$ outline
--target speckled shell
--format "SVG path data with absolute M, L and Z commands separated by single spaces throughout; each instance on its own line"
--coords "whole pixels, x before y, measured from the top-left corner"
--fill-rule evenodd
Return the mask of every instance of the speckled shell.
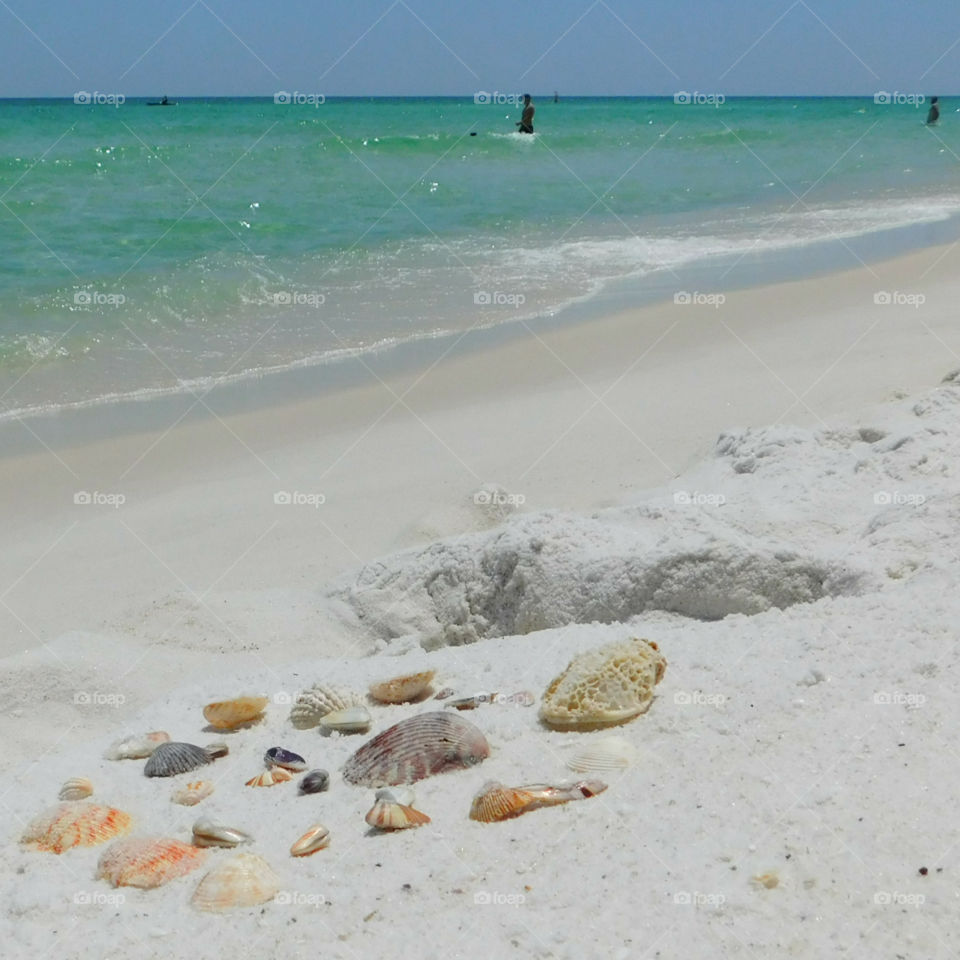
M 390 704 L 398 704 L 411 701 L 427 693 L 435 674 L 434 669 L 396 677 L 371 685 L 369 689 L 370 696 L 380 702 Z
M 289 718 L 293 726 L 299 729 L 308 729 L 318 725 L 322 717 L 331 712 L 345 710 L 358 705 L 364 705 L 366 699 L 363 695 L 350 690 L 321 683 L 319 683 L 299 694 L 291 710 Z
M 252 787 L 267 787 L 290 781 L 294 778 L 292 773 L 280 767 L 274 767 L 246 781 L 245 785 Z
M 541 704 L 540 717 L 549 726 L 562 729 L 592 729 L 626 722 L 647 710 L 652 700 L 654 687 L 662 679 L 667 662 L 654 642 L 636 638 L 625 641 L 612 643 L 575 657 L 564 671 L 547 688 Z
M 489 746 L 480 729 L 455 712 L 429 712 L 401 721 L 370 740 L 353 755 L 344 767 L 344 778 L 351 784 L 376 787 L 415 782 L 434 774 L 472 767 L 489 756 Z
M 622 771 L 632 763 L 636 755 L 636 750 L 630 742 L 619 736 L 598 737 L 579 747 L 567 760 L 568 769 L 581 773 Z
M 381 799 L 376 801 L 374 805 L 364 818 L 371 827 L 386 831 L 392 831 L 418 827 L 431 822 L 431 817 L 407 805 Z
M 148 760 L 144 768 L 144 775 L 148 777 L 168 777 L 192 771 L 211 762 L 211 752 L 206 748 L 184 742 L 170 742 L 159 745 Z
M 192 806 L 199 803 L 214 792 L 215 787 L 213 782 L 201 780 L 190 782 L 175 790 L 171 796 L 171 802 L 186 806 Z
M 21 838 L 21 842 L 37 850 L 59 854 L 70 848 L 95 846 L 127 833 L 132 825 L 131 815 L 117 809 L 79 801 L 62 803 L 44 812 L 29 825 Z
M 170 735 L 164 731 L 155 731 L 142 734 L 128 735 L 112 743 L 104 753 L 104 757 L 109 760 L 138 759 L 144 759 L 150 756 L 162 742 L 170 742 Z
M 217 866 L 204 876 L 193 895 L 191 903 L 195 909 L 208 912 L 220 912 L 232 909 L 256 906 L 272 900 L 280 890 L 280 882 L 275 872 L 263 858 L 254 854 L 242 853 Z
M 328 846 L 330 842 L 330 832 L 326 827 L 320 824 L 314 824 L 290 847 L 290 855 L 296 857 L 307 856 Z
M 203 864 L 208 854 L 196 847 L 171 838 L 139 837 L 117 841 L 105 850 L 98 863 L 96 878 L 107 880 L 113 887 L 130 886 L 145 889 L 152 889 L 191 872 Z
M 257 721 L 262 715 L 269 701 L 267 696 L 244 696 L 228 700 L 211 703 L 204 707 L 203 714 L 210 725 L 220 730 L 230 730 Z
M 85 778 L 72 778 L 65 782 L 59 791 L 58 798 L 64 801 L 73 801 L 86 799 L 92 795 L 94 791 L 93 785 L 89 779 Z

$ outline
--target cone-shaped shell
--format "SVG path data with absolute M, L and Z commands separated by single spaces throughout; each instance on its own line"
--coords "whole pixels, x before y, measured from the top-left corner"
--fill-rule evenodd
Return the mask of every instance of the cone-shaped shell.
M 233 699 L 211 703 L 205 706 L 203 710 L 203 715 L 210 725 L 220 730 L 230 730 L 254 722 L 260 718 L 269 702 L 269 698 L 265 696 L 244 696 Z
M 354 706 L 364 705 L 365 701 L 363 695 L 350 690 L 323 683 L 319 683 L 299 694 L 291 709 L 289 718 L 293 726 L 299 729 L 309 729 L 317 726 L 322 718 L 332 712 L 346 710 Z
M 168 777 L 192 771 L 211 762 L 211 752 L 206 748 L 183 742 L 161 743 L 147 761 L 143 771 L 146 777 Z
M 245 785 L 253 787 L 268 787 L 293 780 L 293 774 L 286 770 L 280 767 L 274 767 L 246 781 Z
M 320 824 L 314 824 L 290 848 L 290 856 L 299 857 L 309 855 L 328 846 L 330 842 L 330 834 L 328 829 Z
M 21 842 L 35 849 L 59 854 L 69 848 L 95 846 L 127 833 L 132 825 L 131 815 L 117 809 L 83 802 L 64 802 L 40 815 L 29 825 L 21 838 Z
M 474 766 L 489 756 L 489 745 L 479 729 L 457 713 L 439 711 L 426 713 L 401 721 L 370 740 L 353 755 L 344 767 L 344 776 L 347 782 L 357 785 L 376 787 L 416 782 L 431 775 Z
M 138 837 L 117 841 L 104 851 L 98 863 L 96 879 L 105 879 L 115 887 L 130 886 L 145 889 L 152 889 L 191 872 L 203 864 L 207 856 L 206 852 L 196 847 L 171 838 Z
M 573 659 L 563 673 L 553 680 L 544 694 L 540 712 L 541 719 L 550 726 L 563 729 L 591 729 L 625 722 L 646 711 L 652 701 L 654 687 L 662 678 L 667 662 L 653 642 L 637 638 L 613 643 L 580 655 Z
M 164 731 L 155 731 L 143 734 L 129 735 L 118 740 L 111 744 L 105 752 L 104 757 L 109 760 L 136 759 L 143 759 L 149 757 L 161 743 L 169 742 L 170 738 L 169 734 Z
M 411 701 L 426 694 L 435 674 L 434 669 L 396 677 L 371 685 L 369 691 L 371 697 L 380 702 L 390 704 L 397 704 Z
M 222 847 L 231 848 L 246 843 L 252 842 L 252 836 L 237 828 L 225 826 L 205 817 L 198 820 L 193 824 L 192 835 L 193 844 L 198 847 Z
M 59 791 L 58 798 L 64 801 L 73 801 L 85 799 L 89 797 L 93 794 L 93 786 L 90 780 L 86 778 L 72 778 L 65 782 Z
M 599 781 L 582 781 L 578 783 L 558 786 L 538 784 L 509 788 L 498 782 L 491 781 L 484 785 L 472 801 L 470 819 L 481 822 L 496 822 L 513 818 L 532 810 L 592 797 L 606 789 L 606 784 Z
M 372 720 L 369 710 L 364 705 L 356 705 L 344 710 L 333 711 L 320 718 L 319 725 L 322 731 L 334 731 L 342 733 L 351 733 L 366 732 L 370 727 Z
M 196 805 L 214 792 L 214 784 L 209 781 L 201 780 L 187 783 L 173 792 L 171 796 L 171 802 L 178 804 L 188 806 Z
M 610 736 L 597 738 L 578 748 L 567 760 L 567 767 L 576 772 L 584 773 L 620 771 L 626 769 L 633 761 L 636 755 L 636 750 L 630 742 L 620 736 Z
M 410 806 L 382 799 L 376 801 L 364 820 L 372 827 L 386 831 L 390 831 L 418 827 L 430 822 L 432 818 Z
M 253 854 L 239 854 L 215 867 L 201 880 L 191 900 L 192 905 L 199 910 L 209 912 L 220 912 L 232 909 L 256 906 L 272 900 L 280 890 L 280 880 L 268 863 L 260 856 Z

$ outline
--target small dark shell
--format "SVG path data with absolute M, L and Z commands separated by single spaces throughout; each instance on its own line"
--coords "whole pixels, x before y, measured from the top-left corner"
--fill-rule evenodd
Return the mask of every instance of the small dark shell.
M 188 772 L 194 770 L 211 762 L 211 754 L 206 748 L 183 742 L 170 742 L 160 744 L 147 761 L 143 773 L 148 777 L 166 777 Z
M 325 770 L 317 769 L 311 771 L 303 777 L 299 784 L 299 790 L 301 794 L 310 794 L 323 792 L 329 788 L 329 773 Z
M 278 766 L 296 772 L 300 772 L 306 769 L 307 765 L 303 757 L 293 752 L 280 747 L 272 747 L 265 752 L 264 759 L 265 764 L 269 767 Z
M 489 756 L 489 746 L 482 732 L 459 714 L 445 711 L 423 713 L 397 723 L 372 739 L 357 751 L 344 767 L 344 778 L 351 784 L 373 787 L 379 787 L 415 782 L 437 773 L 472 767 Z

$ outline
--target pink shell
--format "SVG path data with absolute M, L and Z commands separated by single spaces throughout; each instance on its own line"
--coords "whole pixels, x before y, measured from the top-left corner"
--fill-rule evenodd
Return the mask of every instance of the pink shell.
M 375 737 L 358 750 L 343 768 L 344 778 L 351 784 L 374 787 L 412 783 L 438 773 L 472 767 L 489 756 L 489 745 L 479 729 L 458 714 L 444 711 L 425 713 L 397 723 Z

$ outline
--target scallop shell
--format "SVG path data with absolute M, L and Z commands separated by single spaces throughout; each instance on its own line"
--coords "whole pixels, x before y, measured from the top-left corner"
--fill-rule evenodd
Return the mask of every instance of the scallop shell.
M 105 759 L 117 761 L 124 759 L 143 759 L 149 757 L 161 743 L 170 742 L 170 735 L 164 731 L 155 731 L 143 734 L 129 735 L 116 741 L 108 747 L 104 754 Z
M 319 683 L 299 694 L 291 710 L 289 718 L 293 726 L 299 729 L 308 729 L 318 725 L 322 717 L 332 712 L 344 710 L 366 703 L 363 695 L 344 688 Z
M 306 770 L 307 764 L 303 757 L 293 752 L 280 747 L 272 747 L 267 750 L 264 756 L 264 762 L 269 767 L 280 767 L 295 772 L 302 772 Z
M 63 784 L 58 794 L 58 798 L 63 801 L 73 801 L 86 799 L 93 794 L 94 790 L 93 786 L 90 780 L 86 778 L 71 778 Z
M 242 853 L 215 867 L 201 880 L 191 900 L 192 905 L 199 910 L 209 912 L 222 912 L 230 909 L 256 906 L 272 900 L 280 890 L 280 880 L 267 862 L 259 855 Z
M 213 793 L 215 788 L 213 782 L 201 780 L 190 782 L 175 790 L 171 796 L 171 802 L 178 804 L 188 806 L 196 805 Z
M 205 706 L 203 710 L 203 715 L 210 725 L 221 730 L 231 730 L 256 721 L 261 717 L 269 701 L 267 696 L 244 696 L 233 699 L 211 703 Z
M 566 764 L 569 769 L 581 773 L 617 771 L 626 769 L 635 759 L 636 751 L 630 742 L 620 736 L 610 736 L 597 739 L 581 747 L 569 757 Z
M 268 787 L 292 780 L 294 775 L 287 770 L 280 767 L 274 767 L 247 781 L 244 785 L 254 787 Z
M 150 757 L 143 770 L 146 777 L 168 777 L 192 771 L 211 762 L 212 757 L 210 749 L 187 743 L 178 742 L 161 743 Z
M 371 685 L 369 689 L 370 696 L 380 702 L 390 704 L 399 704 L 413 700 L 427 693 L 435 674 L 434 669 L 396 677 Z
M 372 720 L 369 710 L 364 705 L 356 705 L 347 709 L 330 712 L 320 719 L 319 724 L 322 731 L 334 731 L 344 733 L 351 733 L 366 732 L 370 727 Z
M 299 857 L 309 855 L 328 846 L 330 842 L 330 834 L 328 829 L 320 824 L 314 824 L 290 848 L 291 856 Z
M 113 887 L 130 886 L 145 889 L 152 889 L 189 873 L 203 864 L 207 856 L 206 852 L 195 847 L 172 838 L 138 837 L 117 841 L 105 850 L 98 863 L 96 879 L 106 879 Z
M 652 701 L 654 687 L 662 679 L 667 663 L 654 642 L 634 638 L 606 645 L 575 657 L 562 674 L 553 680 L 544 694 L 540 712 L 541 720 L 553 727 L 567 729 L 590 729 L 623 723 L 646 711 Z
M 252 842 L 252 837 L 244 831 L 217 823 L 209 818 L 201 818 L 195 822 L 192 828 L 192 836 L 193 844 L 198 847 L 222 847 L 231 848 L 246 843 Z
M 390 831 L 418 827 L 431 822 L 431 817 L 413 808 L 414 807 L 379 798 L 364 819 L 372 827 L 386 831 Z
M 479 729 L 457 713 L 436 711 L 422 714 L 399 722 L 367 742 L 348 760 L 343 772 L 347 782 L 357 785 L 376 787 L 415 782 L 431 775 L 474 766 L 489 756 L 489 745 Z
M 132 825 L 131 815 L 117 809 L 83 802 L 65 802 L 46 811 L 31 822 L 20 840 L 34 849 L 59 854 L 69 848 L 94 846 L 128 833 Z
M 302 794 L 308 794 L 319 793 L 327 790 L 329 786 L 329 775 L 326 770 L 318 769 L 310 772 L 303 777 L 299 784 L 299 792 Z
M 541 784 L 517 787 L 507 787 L 498 782 L 490 781 L 484 785 L 472 801 L 469 818 L 481 822 L 496 822 L 513 818 L 532 810 L 592 797 L 605 790 L 607 785 L 599 781 L 581 781 L 575 784 L 556 786 Z

